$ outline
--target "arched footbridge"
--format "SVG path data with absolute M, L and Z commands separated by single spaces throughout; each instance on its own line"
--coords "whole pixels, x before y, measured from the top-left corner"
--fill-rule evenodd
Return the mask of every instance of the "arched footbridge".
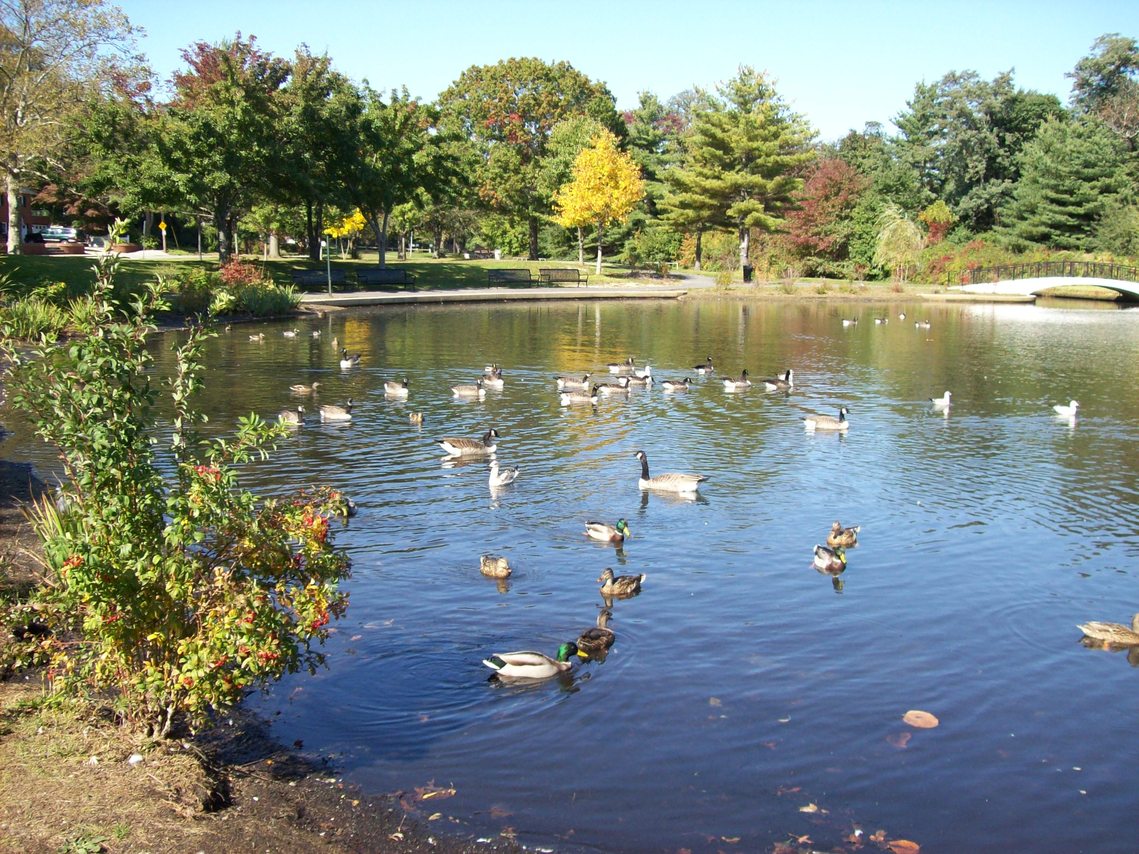
M 1139 267 L 1095 262 L 1069 261 L 1055 261 L 981 268 L 966 271 L 954 280 L 947 276 L 948 290 L 974 294 L 1035 296 L 1044 291 L 1094 286 L 1115 291 L 1125 300 L 1139 302 Z

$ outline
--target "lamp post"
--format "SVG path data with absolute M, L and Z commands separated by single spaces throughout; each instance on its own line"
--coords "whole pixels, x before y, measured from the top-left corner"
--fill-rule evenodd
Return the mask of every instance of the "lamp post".
M 327 292 L 330 297 L 332 294 L 331 272 L 330 257 L 330 248 L 327 240 L 321 239 L 321 247 L 325 254 L 327 275 Z

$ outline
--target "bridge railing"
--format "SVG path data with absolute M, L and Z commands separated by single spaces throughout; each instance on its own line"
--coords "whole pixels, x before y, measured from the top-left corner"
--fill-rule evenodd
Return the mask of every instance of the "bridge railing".
M 1111 263 L 1082 261 L 1047 261 L 1030 263 L 1004 265 L 966 270 L 956 275 L 958 281 L 953 281 L 955 274 L 951 272 L 946 273 L 946 285 L 959 284 L 978 284 L 1029 278 L 1062 277 L 1097 278 L 1139 282 L 1139 267 Z

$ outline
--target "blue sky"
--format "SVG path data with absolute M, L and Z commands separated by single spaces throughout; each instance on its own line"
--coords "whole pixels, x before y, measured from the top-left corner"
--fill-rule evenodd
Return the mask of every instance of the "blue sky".
M 918 81 L 935 82 L 949 70 L 974 70 L 987 79 L 1012 68 L 1017 86 L 1058 95 L 1066 104 L 1071 82 L 1065 77 L 1101 34 L 1115 32 L 1139 39 L 1139 3 L 1134 0 L 991 0 L 987 2 L 788 0 L 606 0 L 495 0 L 412 0 L 408 2 L 341 0 L 324 4 L 291 0 L 204 0 L 178 5 L 147 0 L 120 0 L 118 5 L 147 32 L 140 45 L 163 80 L 182 64 L 179 51 L 195 41 L 215 42 L 238 33 L 256 35 L 262 48 L 287 58 L 302 41 L 315 53 L 327 52 L 340 72 L 383 91 L 405 85 L 412 94 L 432 101 L 468 67 L 514 56 L 535 56 L 548 61 L 565 60 L 590 77 L 607 84 L 621 109 L 635 107 L 639 91 L 651 91 L 663 99 L 693 86 L 711 87 L 734 76 L 740 64 L 768 71 L 785 101 L 806 117 L 824 140 L 833 140 L 871 120 L 886 123 L 903 110 Z

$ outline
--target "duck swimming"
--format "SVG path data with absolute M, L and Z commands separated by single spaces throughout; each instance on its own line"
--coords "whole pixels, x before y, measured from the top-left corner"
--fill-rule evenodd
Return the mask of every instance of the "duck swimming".
M 600 591 L 603 596 L 620 598 L 634 595 L 640 592 L 643 581 L 647 578 L 647 574 L 615 576 L 612 568 L 606 568 L 596 581 L 602 584 Z
M 620 543 L 627 537 L 632 536 L 625 519 L 619 519 L 615 525 L 593 521 L 586 522 L 585 533 L 593 539 L 601 541 Z
M 498 676 L 508 679 L 541 679 L 548 678 L 569 670 L 572 666 L 571 657 L 577 656 L 578 648 L 573 641 L 560 644 L 554 659 L 542 653 L 533 651 L 522 651 L 494 654 L 483 660 L 483 664 L 495 671 Z

